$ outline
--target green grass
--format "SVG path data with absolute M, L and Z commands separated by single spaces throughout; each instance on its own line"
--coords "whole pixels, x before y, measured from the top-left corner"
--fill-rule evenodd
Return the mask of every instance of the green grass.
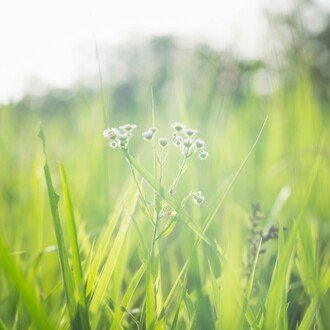
M 209 83 L 198 89 L 198 98 L 185 96 L 184 81 L 176 83 L 176 111 L 170 111 L 170 104 L 157 104 L 157 92 L 154 105 L 149 95 L 142 90 L 139 101 L 144 103 L 131 118 L 121 112 L 101 110 L 97 101 L 79 101 L 69 114 L 42 115 L 43 127 L 38 136 L 40 117 L 33 109 L 20 113 L 14 105 L 0 108 L 0 329 L 49 329 L 53 328 L 94 329 L 296 329 L 327 329 L 329 325 L 330 250 L 329 245 L 330 187 L 328 142 L 330 135 L 328 114 L 322 110 L 307 78 L 303 78 L 290 90 L 280 90 L 266 100 L 250 95 L 242 104 L 224 104 L 217 94 L 207 102 L 209 109 L 203 109 L 199 103 L 207 99 L 213 82 L 210 77 Z M 167 132 L 172 121 L 182 121 L 200 130 L 201 136 L 205 138 L 210 156 L 203 162 L 195 158 L 190 159 L 173 196 L 167 191 L 178 170 L 179 153 L 172 149 L 162 172 L 157 164 L 156 144 L 141 139 L 141 131 L 155 123 L 160 132 Z M 131 140 L 129 153 L 107 147 L 102 135 L 106 118 L 110 118 L 110 126 L 118 126 L 126 122 L 137 123 L 138 131 Z M 260 228 L 266 233 L 272 225 L 278 227 L 278 238 L 262 243 L 258 239 L 254 251 L 249 240 L 251 226 L 251 202 L 260 202 L 264 215 L 259 221 Z M 186 193 L 203 190 L 206 202 L 200 206 L 187 201 L 184 207 L 181 202 Z M 177 214 L 159 219 L 165 205 Z M 290 187 L 291 194 L 283 195 Z

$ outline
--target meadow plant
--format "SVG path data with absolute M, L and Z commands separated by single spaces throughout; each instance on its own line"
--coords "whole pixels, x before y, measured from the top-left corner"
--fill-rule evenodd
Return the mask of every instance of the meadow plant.
M 95 137 L 95 127 L 99 133 L 106 121 L 91 114 L 89 105 L 75 120 L 87 128 L 85 137 L 62 122 L 67 132 L 56 149 L 54 132 L 59 132 L 58 121 L 46 122 L 51 138 L 52 150 L 61 151 L 69 171 L 59 162 L 59 176 L 53 175 L 53 155 L 48 159 L 44 130 L 40 128 L 41 147 L 32 141 L 35 128 L 34 116 L 23 125 L 16 121 L 23 113 L 4 110 L 0 114 L 4 129 L 0 130 L 1 203 L 0 258 L 0 329 L 302 329 L 328 329 L 330 297 L 329 200 L 329 168 L 326 145 L 329 134 L 329 126 L 320 107 L 311 94 L 312 87 L 307 80 L 295 90 L 280 92 L 269 108 L 270 117 L 265 119 L 257 134 L 255 121 L 262 113 L 259 108 L 252 110 L 255 99 L 247 99 L 242 106 L 243 111 L 230 111 L 220 137 L 214 113 L 207 117 L 205 112 L 192 111 L 189 118 L 195 122 L 203 118 L 203 127 L 216 142 L 223 138 L 223 144 L 204 142 L 199 131 L 179 122 L 173 123 L 167 132 L 157 128 L 154 121 L 142 129 L 133 124 L 107 128 L 103 133 L 106 143 L 100 138 L 86 153 L 86 147 Z M 209 151 L 218 166 L 210 166 L 201 192 L 198 181 L 200 169 L 208 160 Z M 132 176 L 128 181 L 118 158 L 106 159 L 110 153 L 119 153 L 126 161 Z M 267 214 L 262 214 L 260 204 L 253 204 L 251 215 L 248 209 L 251 199 L 260 200 Z M 209 105 L 216 110 L 222 99 L 222 94 Z M 135 156 L 135 145 L 141 150 L 141 163 Z M 112 187 L 124 181 L 121 192 Z M 136 118 L 138 123 L 145 122 L 145 117 Z M 193 104 L 197 110 L 202 101 Z M 39 173 L 43 165 L 44 177 Z
M 147 291 L 146 306 L 146 328 L 153 328 L 156 321 L 158 318 L 158 325 L 163 327 L 164 320 L 162 316 L 163 310 L 160 303 L 162 292 L 156 279 L 160 279 L 160 266 L 159 239 L 168 236 L 175 229 L 177 222 L 177 218 L 186 219 L 185 210 L 188 200 L 199 206 L 204 203 L 205 197 L 201 191 L 186 193 L 185 197 L 180 200 L 176 193 L 180 181 L 187 168 L 187 163 L 194 155 L 199 154 L 197 159 L 204 160 L 208 155 L 205 141 L 200 138 L 195 138 L 199 131 L 195 129 L 188 128 L 185 124 L 179 122 L 175 122 L 170 125 L 172 131 L 166 136 L 162 136 L 157 139 L 158 130 L 155 126 L 146 129 L 141 134 L 143 139 L 149 143 L 153 150 L 154 160 L 154 164 L 153 175 L 149 173 L 134 159 L 130 152 L 129 143 L 134 134 L 133 132 L 137 125 L 124 125 L 117 128 L 108 128 L 104 131 L 103 135 L 108 142 L 110 147 L 118 147 L 122 149 L 126 159 L 129 164 L 134 180 L 139 192 L 141 203 L 148 219 L 152 225 L 153 231 L 151 239 L 151 243 L 146 263 L 147 267 L 146 272 Z M 177 173 L 173 176 L 173 182 L 166 188 L 163 187 L 164 165 L 168 159 L 168 155 L 173 152 L 178 152 L 181 156 L 181 160 L 179 161 Z M 137 178 L 137 172 L 145 179 L 153 189 L 154 200 L 152 202 L 148 201 L 143 191 L 142 185 Z M 196 226 L 191 223 L 189 225 L 193 231 L 198 232 L 201 237 L 205 237 L 204 233 Z M 171 146 L 175 149 L 170 151 Z
M 158 138 L 158 149 L 155 141 L 152 145 L 155 158 L 155 166 L 159 167 L 155 169 L 156 179 L 162 184 L 163 171 L 164 165 L 168 157 L 170 142 L 171 141 L 173 146 L 182 154 L 182 158 L 179 164 L 178 170 L 170 187 L 168 187 L 168 192 L 172 195 L 176 195 L 176 189 L 182 176 L 186 170 L 188 159 L 197 153 L 200 160 L 204 160 L 208 157 L 208 153 L 206 150 L 206 144 L 204 140 L 200 138 L 193 138 L 200 132 L 196 129 L 189 128 L 183 123 L 175 122 L 170 125 L 172 130 L 169 136 L 165 137 L 163 136 Z M 116 128 L 114 127 L 105 129 L 103 133 L 104 138 L 107 140 L 111 148 L 119 148 L 124 149 L 126 158 L 132 167 L 131 161 L 132 157 L 129 151 L 129 140 L 133 137 L 133 133 L 137 126 L 130 124 L 126 124 Z M 205 198 L 201 191 L 194 193 L 190 193 L 182 200 L 181 204 L 183 207 L 188 197 L 191 197 L 191 199 L 195 204 L 200 205 L 204 202 Z M 155 140 L 158 130 L 156 127 L 150 127 L 143 131 L 141 135 L 145 141 L 150 141 Z M 161 215 L 166 207 L 167 203 L 161 207 Z

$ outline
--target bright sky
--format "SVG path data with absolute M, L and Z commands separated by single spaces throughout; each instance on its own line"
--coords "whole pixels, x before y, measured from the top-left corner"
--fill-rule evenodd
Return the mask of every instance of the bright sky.
M 205 39 L 219 45 L 237 45 L 249 55 L 257 52 L 262 42 L 262 34 L 267 26 L 261 11 L 270 0 L 161 0 L 118 0 L 59 0 L 55 1 L 43 0 L 10 0 L 2 2 L 0 13 L 0 103 L 17 99 L 29 88 L 28 83 L 31 75 L 56 87 L 67 87 L 86 71 L 96 70 L 93 35 L 100 44 L 114 45 L 127 40 L 132 36 L 157 35 L 171 33 L 196 39 Z M 282 6 L 290 0 L 281 0 Z M 80 49 L 84 49 L 83 56 Z

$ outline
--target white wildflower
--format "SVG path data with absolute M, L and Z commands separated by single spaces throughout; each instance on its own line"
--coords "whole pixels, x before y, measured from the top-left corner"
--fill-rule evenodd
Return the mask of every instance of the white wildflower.
M 189 137 L 191 137 L 197 134 L 199 131 L 194 129 L 187 129 L 183 132 Z
M 204 148 L 205 146 L 205 141 L 201 139 L 197 139 L 196 141 L 195 139 L 195 146 L 199 149 Z
M 176 147 L 180 147 L 182 144 L 182 139 L 175 139 L 174 138 L 173 143 Z
M 162 147 L 166 147 L 168 144 L 168 139 L 166 138 L 160 138 L 158 141 L 160 146 Z
M 202 160 L 206 159 L 208 157 L 209 153 L 206 151 L 201 151 L 199 155 L 199 158 Z
M 109 145 L 111 148 L 115 148 L 119 147 L 125 149 L 128 147 L 128 143 L 130 139 L 132 136 L 131 132 L 136 128 L 136 125 L 130 124 L 125 124 L 127 125 L 123 125 L 118 128 L 112 127 L 113 128 L 108 128 L 104 130 L 103 135 L 106 139 L 110 140 Z
M 113 148 L 119 147 L 118 146 L 117 142 L 112 140 L 113 141 L 110 141 L 109 145 L 112 149 Z
M 104 130 L 103 133 L 103 137 L 107 139 L 110 137 L 110 129 L 108 128 Z
M 126 124 L 121 126 L 120 125 L 119 129 L 127 132 L 132 132 L 137 126 L 133 124 Z
M 121 132 L 117 134 L 117 136 L 118 140 L 122 142 L 125 142 L 132 136 L 130 135 L 126 132 Z
M 146 140 L 152 140 L 155 134 L 155 132 L 151 129 L 149 129 L 147 130 L 142 133 L 142 137 Z
M 189 148 L 193 145 L 194 141 L 193 139 L 189 138 L 188 139 L 184 139 L 182 142 L 183 146 L 187 148 Z
M 111 127 L 113 128 L 108 128 L 104 130 L 103 134 L 104 138 L 109 139 L 115 139 L 117 135 L 119 132 L 120 131 L 116 128 L 115 128 Z
M 180 132 L 184 130 L 186 126 L 185 125 L 185 124 L 179 122 L 175 122 L 171 124 L 171 128 L 178 132 Z

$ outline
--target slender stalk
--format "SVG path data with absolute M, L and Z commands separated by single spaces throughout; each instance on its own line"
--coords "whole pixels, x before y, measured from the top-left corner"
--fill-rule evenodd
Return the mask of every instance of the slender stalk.
M 139 192 L 139 194 L 146 210 L 148 214 L 149 218 L 150 221 L 154 224 L 153 218 L 147 204 L 147 202 L 142 192 L 142 190 L 136 176 L 136 174 L 129 159 L 128 155 L 128 151 L 125 151 L 125 155 L 126 159 L 127 160 L 131 170 L 133 178 Z
M 158 196 L 156 192 L 154 192 L 154 224 L 155 224 L 151 243 L 150 258 L 151 264 L 153 263 L 155 247 L 156 240 L 158 227 L 159 218 L 158 213 Z M 157 181 L 158 178 L 157 162 L 158 156 L 156 148 L 156 139 L 154 139 L 153 141 L 153 145 L 154 161 L 153 159 L 154 167 L 154 176 Z M 155 115 L 154 102 L 153 91 L 151 88 L 152 110 L 152 126 L 155 127 Z
M 187 161 L 188 158 L 187 155 L 184 155 L 184 157 L 180 164 L 178 173 L 170 189 L 171 190 L 175 190 L 179 182 L 179 181 L 183 174 Z

